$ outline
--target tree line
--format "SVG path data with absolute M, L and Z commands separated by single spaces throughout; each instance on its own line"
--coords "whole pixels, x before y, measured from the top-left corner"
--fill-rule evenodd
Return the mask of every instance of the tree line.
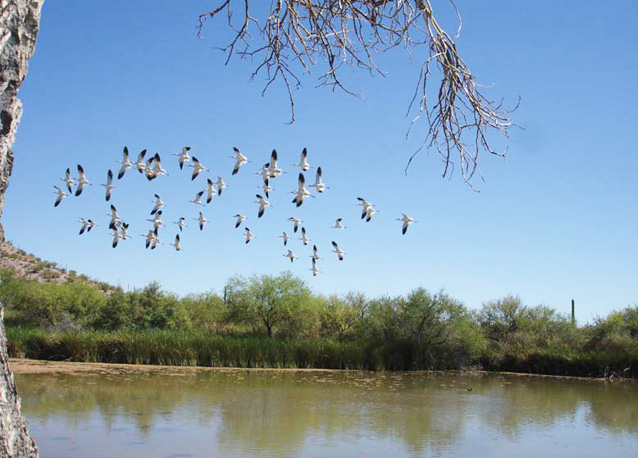
M 57 336 L 91 332 L 125 332 L 129 339 L 149 339 L 149 333 L 162 332 L 162 339 L 149 340 L 149 346 L 170 344 L 170 335 L 198 335 L 183 346 L 204 346 L 214 338 L 224 337 L 236 342 L 251 339 L 249 347 L 285 348 L 280 343 L 307 347 L 311 341 L 323 349 L 328 342 L 336 348 L 358 349 L 353 367 L 392 370 L 477 368 L 545 373 L 598 376 L 607 375 L 626 376 L 638 374 L 638 307 L 634 305 L 595 320 L 592 324 L 577 326 L 570 317 L 544 305 L 534 306 L 525 305 L 518 296 L 508 296 L 484 303 L 480 309 L 472 310 L 442 291 L 432 292 L 419 287 L 404 295 L 369 298 L 358 292 L 329 296 L 314 294 L 304 281 L 288 271 L 276 276 L 231 277 L 226 283 L 222 295 L 212 293 L 192 294 L 182 297 L 163 290 L 157 281 L 132 292 L 79 279 L 63 284 L 31 282 L 20 279 L 10 270 L 1 271 L 0 299 L 7 307 L 6 321 L 10 340 L 14 329 L 36 329 Z M 13 332 L 15 338 L 33 334 Z M 319 349 L 312 358 L 321 358 Z M 322 362 L 308 362 L 313 367 Z

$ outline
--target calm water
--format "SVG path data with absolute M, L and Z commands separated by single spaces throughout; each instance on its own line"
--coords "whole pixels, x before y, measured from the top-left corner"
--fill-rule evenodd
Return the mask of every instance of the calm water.
M 572 457 L 638 456 L 638 384 L 482 376 L 456 376 L 415 373 L 336 373 L 218 372 L 204 371 L 172 374 L 136 373 L 64 375 L 17 375 L 16 380 L 23 399 L 23 408 L 43 457 L 172 457 L 393 457 Z

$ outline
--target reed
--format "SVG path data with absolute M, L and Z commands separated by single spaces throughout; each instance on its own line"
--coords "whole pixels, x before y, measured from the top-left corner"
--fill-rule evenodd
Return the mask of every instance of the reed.
M 313 341 L 286 341 L 257 337 L 238 337 L 214 335 L 202 332 L 153 330 L 141 331 L 76 331 L 51 333 L 41 329 L 12 328 L 7 331 L 10 356 L 45 360 L 62 361 L 121 363 L 221 367 L 264 368 L 316 368 L 339 369 L 366 369 L 370 367 L 365 346 L 353 342 Z

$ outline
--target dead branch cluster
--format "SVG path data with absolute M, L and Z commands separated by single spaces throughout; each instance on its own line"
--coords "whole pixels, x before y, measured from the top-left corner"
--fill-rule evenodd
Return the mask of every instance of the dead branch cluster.
M 483 95 L 477 82 L 458 52 L 453 37 L 442 28 L 434 17 L 430 0 L 272 0 L 268 3 L 245 0 L 216 0 L 215 8 L 199 16 L 198 35 L 201 39 L 205 23 L 221 17 L 232 31 L 230 39 L 220 49 L 226 53 L 226 64 L 234 55 L 252 59 L 255 63 L 252 78 L 264 73 L 266 82 L 263 93 L 278 79 L 283 80 L 290 102 L 292 123 L 296 117 L 293 90 L 300 85 L 300 73 L 309 73 L 312 66 L 323 68 L 319 85 L 341 90 L 354 95 L 342 81 L 340 69 L 344 66 L 354 66 L 373 74 L 384 74 L 374 61 L 375 55 L 396 47 L 424 49 L 420 74 L 408 112 L 417 112 L 410 127 L 425 114 L 428 126 L 420 148 L 434 148 L 444 159 L 443 177 L 452 172 L 455 162 L 459 165 L 462 177 L 468 184 L 478 170 L 478 158 L 481 151 L 504 156 L 489 145 L 492 132 L 499 132 L 507 136 L 509 128 L 513 126 L 501 104 L 494 103 Z M 432 102 L 427 92 L 433 78 L 439 81 L 438 94 Z

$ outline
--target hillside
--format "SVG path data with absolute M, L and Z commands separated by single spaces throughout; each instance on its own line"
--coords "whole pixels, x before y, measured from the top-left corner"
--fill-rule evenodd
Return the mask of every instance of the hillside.
M 95 285 L 106 291 L 114 288 L 113 286 L 91 279 L 85 275 L 79 274 L 75 271 L 62 268 L 57 263 L 45 260 L 14 246 L 11 242 L 5 241 L 0 244 L 0 269 L 5 269 L 12 270 L 18 278 L 30 281 L 36 281 L 42 283 L 53 283 L 60 284 L 81 281 L 87 282 Z

